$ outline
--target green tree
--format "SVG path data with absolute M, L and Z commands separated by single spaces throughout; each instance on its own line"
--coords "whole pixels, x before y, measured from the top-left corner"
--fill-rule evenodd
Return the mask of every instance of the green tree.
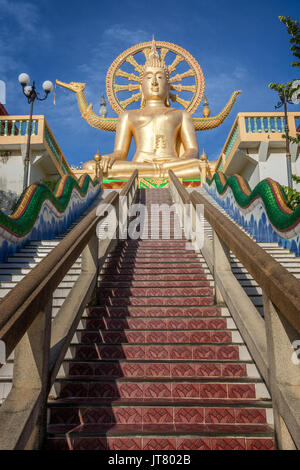
M 273 83 L 268 84 L 270 88 L 278 92 L 280 101 L 276 108 L 278 108 L 284 105 L 285 121 L 285 129 L 286 133 L 281 136 L 286 139 L 286 150 L 288 179 L 288 187 L 283 187 L 290 207 L 294 209 L 300 202 L 300 194 L 296 191 L 293 188 L 292 180 L 299 182 L 294 178 L 299 178 L 292 174 L 291 165 L 291 156 L 289 148 L 289 142 L 300 144 L 300 135 L 298 132 L 295 137 L 289 136 L 287 120 L 287 103 L 295 104 L 300 97 L 300 80 L 294 79 L 285 84 Z M 295 20 L 292 20 L 290 16 L 279 16 L 279 20 L 286 26 L 286 30 L 290 37 L 289 41 L 291 45 L 290 50 L 296 59 L 291 63 L 292 67 L 300 67 L 300 30 L 299 21 Z
M 292 67 L 300 67 L 300 63 L 298 59 L 300 59 L 300 30 L 299 21 L 295 20 L 292 20 L 290 16 L 285 17 L 283 16 L 279 16 L 279 20 L 286 26 L 287 32 L 290 36 L 290 40 L 289 41 L 291 45 L 290 50 L 297 59 L 291 63 Z M 284 91 L 289 99 L 291 99 L 294 93 L 299 90 L 299 96 L 300 94 L 300 85 L 296 88 L 293 87 L 293 82 L 295 80 L 290 81 L 285 84 L 271 83 L 269 85 L 270 88 L 275 90 L 280 93 Z

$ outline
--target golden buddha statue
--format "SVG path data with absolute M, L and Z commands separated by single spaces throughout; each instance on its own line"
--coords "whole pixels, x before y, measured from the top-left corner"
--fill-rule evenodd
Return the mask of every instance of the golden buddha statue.
M 153 39 L 151 51 L 140 76 L 140 89 L 142 96 L 142 109 L 124 111 L 120 116 L 117 125 L 114 152 L 101 158 L 101 166 L 104 176 L 111 178 L 121 177 L 126 178 L 131 175 L 134 169 L 138 169 L 140 175 L 147 177 L 166 178 L 170 168 L 180 177 L 200 177 L 200 169 L 198 157 L 198 145 L 195 130 L 191 116 L 188 112 L 173 108 L 170 108 L 169 97 L 170 86 L 168 81 L 169 75 L 167 67 L 160 60 Z M 136 145 L 136 152 L 132 161 L 126 161 L 132 137 L 134 138 Z M 184 151 L 180 156 L 180 146 L 183 146 Z
M 85 84 L 75 83 L 66 84 L 57 80 L 57 84 L 76 92 L 82 116 L 89 124 L 100 129 L 116 131 L 114 150 L 111 154 L 101 156 L 100 165 L 104 178 L 121 179 L 128 179 L 136 168 L 140 177 L 151 178 L 166 178 L 171 168 L 179 178 L 201 178 L 201 163 L 198 157 L 198 145 L 195 131 L 216 127 L 221 124 L 228 115 L 239 92 L 234 92 L 229 103 L 218 116 L 209 117 L 208 103 L 206 97 L 204 104 L 204 118 L 193 118 L 191 112 L 199 105 L 204 89 L 204 79 L 199 65 L 189 53 L 178 46 L 163 42 L 155 43 L 154 37 L 152 43 L 143 43 L 128 50 L 115 61 L 110 68 L 107 79 L 108 97 L 110 102 L 119 115 L 119 119 L 99 117 L 92 110 L 92 105 L 88 106 L 84 94 Z M 194 92 L 195 101 L 187 101 L 171 94 L 171 90 Z M 116 92 L 121 90 L 140 91 L 123 102 L 119 102 L 116 98 Z M 174 72 L 178 64 L 185 59 L 191 68 L 182 74 L 178 74 L 170 78 L 170 73 Z M 147 60 L 143 66 L 137 63 L 132 54 L 142 50 Z M 131 64 L 139 74 L 129 73 L 117 68 L 126 61 Z M 196 84 L 187 86 L 174 84 L 189 76 L 196 78 Z M 173 63 L 167 67 L 163 59 L 170 50 L 177 54 Z M 124 77 L 137 84 L 117 85 L 113 82 L 116 76 Z M 127 160 L 129 149 L 133 137 L 136 145 L 136 152 L 131 162 Z M 129 103 L 141 99 L 140 109 L 125 110 Z M 184 106 L 185 110 L 170 107 L 170 99 L 178 102 Z M 161 51 L 160 57 L 157 48 L 157 43 L 160 47 Z

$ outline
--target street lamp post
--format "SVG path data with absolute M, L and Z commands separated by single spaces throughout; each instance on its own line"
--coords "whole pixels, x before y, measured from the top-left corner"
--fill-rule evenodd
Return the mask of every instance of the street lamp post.
M 275 106 L 275 109 L 279 109 L 282 106 L 284 106 L 285 131 L 286 149 L 287 168 L 288 184 L 289 188 L 293 188 L 292 173 L 291 161 L 291 157 L 289 141 L 289 129 L 288 125 L 287 108 L 287 103 L 292 104 L 293 104 L 293 101 L 289 100 L 285 91 L 284 89 L 283 91 L 279 93 L 280 102 Z
M 44 101 L 52 90 L 53 86 L 52 82 L 47 80 L 41 85 L 46 95 L 41 99 L 35 87 L 35 81 L 33 81 L 32 85 L 28 85 L 30 81 L 30 76 L 22 72 L 18 78 L 23 90 L 23 94 L 26 96 L 27 100 L 30 105 L 30 111 L 28 131 L 28 135 L 26 149 L 26 153 L 24 163 L 24 174 L 23 191 L 28 187 L 29 183 L 28 177 L 29 177 L 30 150 L 30 145 L 32 128 L 32 124 L 33 104 L 36 99 L 40 101 Z

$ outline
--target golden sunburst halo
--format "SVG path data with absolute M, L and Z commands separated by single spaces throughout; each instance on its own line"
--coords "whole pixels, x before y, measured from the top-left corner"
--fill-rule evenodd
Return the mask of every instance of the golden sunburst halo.
M 156 48 L 159 50 L 161 59 L 165 61 L 167 54 L 170 53 L 176 54 L 173 62 L 168 65 L 169 75 L 169 80 L 171 87 L 170 99 L 174 102 L 178 103 L 188 112 L 193 114 L 198 107 L 202 99 L 204 91 L 205 83 L 204 75 L 200 66 L 194 57 L 187 51 L 181 47 L 171 43 L 162 41 L 155 41 Z M 121 53 L 112 63 L 107 73 L 106 84 L 107 97 L 111 106 L 118 115 L 125 110 L 131 103 L 138 102 L 141 98 L 141 93 L 139 87 L 140 75 L 143 69 L 144 64 L 139 63 L 135 56 L 141 52 L 144 54 L 146 60 L 151 48 L 152 41 L 135 45 Z M 118 98 L 117 94 L 122 91 L 126 91 L 132 94 L 129 98 L 122 100 Z M 188 69 L 181 73 L 176 73 L 176 69 L 181 64 L 185 64 Z M 115 82 L 118 76 L 128 80 L 128 84 L 120 84 Z M 191 93 L 191 99 L 184 99 L 178 95 L 183 92 Z M 130 64 L 133 70 L 129 72 L 121 68 L 124 63 Z M 184 80 L 192 76 L 194 83 L 183 84 Z

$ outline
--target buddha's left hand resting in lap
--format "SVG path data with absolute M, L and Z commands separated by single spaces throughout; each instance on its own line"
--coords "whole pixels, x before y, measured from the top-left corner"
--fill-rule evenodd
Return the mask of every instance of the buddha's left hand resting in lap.
M 159 56 L 153 40 L 151 51 L 140 76 L 140 87 L 142 95 L 141 109 L 125 111 L 119 116 L 116 132 L 114 151 L 110 154 L 102 156 L 100 165 L 105 177 L 112 178 L 127 178 L 137 168 L 141 177 L 167 177 L 169 168 L 173 170 L 178 177 L 195 178 L 200 178 L 200 162 L 198 158 L 198 146 L 191 113 L 170 107 L 169 100 L 170 83 L 168 69 L 164 63 L 160 61 Z M 136 146 L 136 152 L 132 161 L 126 161 L 133 136 Z

